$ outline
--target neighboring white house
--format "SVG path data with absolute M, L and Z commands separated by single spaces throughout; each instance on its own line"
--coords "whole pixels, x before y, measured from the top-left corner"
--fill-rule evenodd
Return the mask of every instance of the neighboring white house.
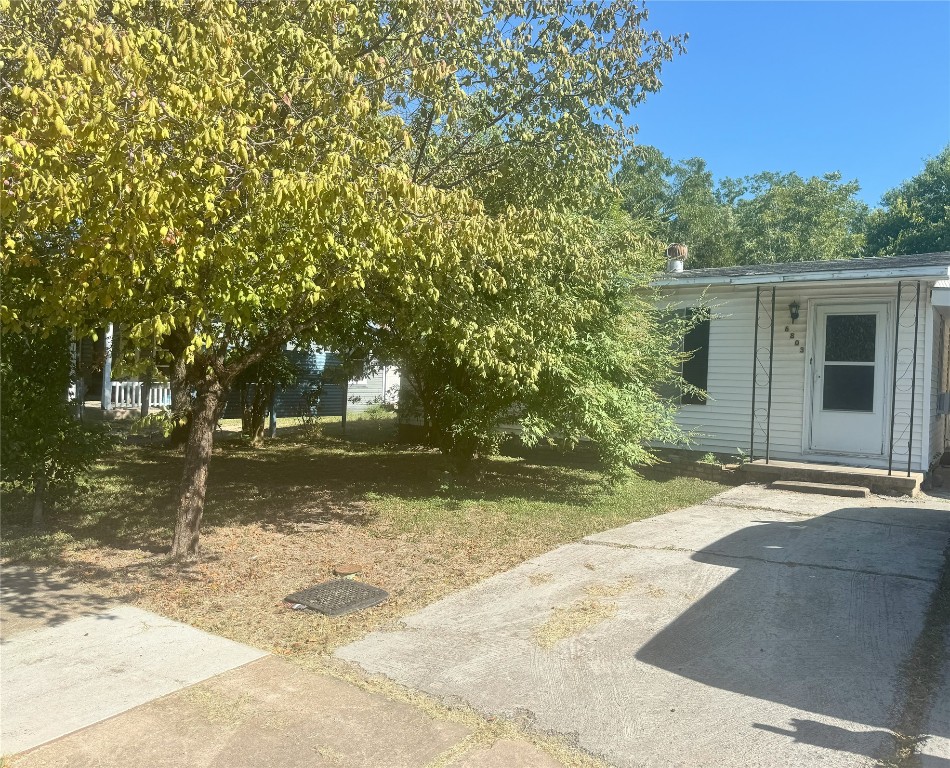
M 760 458 L 893 469 L 895 473 L 928 471 L 948 446 L 950 291 L 950 252 L 896 257 L 671 271 L 655 281 L 670 309 L 707 309 L 710 316 L 686 336 L 685 348 L 698 351 L 684 366 L 684 377 L 709 393 L 705 401 L 686 398 L 678 411 L 678 423 L 692 435 L 691 449 L 734 455 L 743 452 Z

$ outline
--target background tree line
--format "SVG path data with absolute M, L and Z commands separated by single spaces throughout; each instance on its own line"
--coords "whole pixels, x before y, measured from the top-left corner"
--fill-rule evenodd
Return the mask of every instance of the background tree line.
M 796 173 L 764 172 L 740 179 L 725 178 L 717 183 L 701 157 L 675 162 L 654 147 L 640 146 L 624 158 L 617 176 L 625 212 L 654 224 L 654 234 L 663 241 L 688 243 L 691 252 L 688 267 L 693 268 L 937 252 L 950 250 L 950 145 L 926 163 L 921 172 L 883 195 L 881 206 L 872 210 L 857 197 L 860 187 L 857 181 L 843 181 L 840 173 L 804 178 Z

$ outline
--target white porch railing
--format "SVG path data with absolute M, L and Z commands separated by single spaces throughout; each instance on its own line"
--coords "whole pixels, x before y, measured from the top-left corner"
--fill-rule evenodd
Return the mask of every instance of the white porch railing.
M 136 381 L 112 381 L 112 408 L 135 409 L 141 408 L 143 383 Z M 171 388 L 168 383 L 152 382 L 149 392 L 149 407 L 171 407 Z

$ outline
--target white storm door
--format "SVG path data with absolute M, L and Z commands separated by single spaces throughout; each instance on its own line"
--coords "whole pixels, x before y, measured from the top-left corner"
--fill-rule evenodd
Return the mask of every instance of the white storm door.
M 816 312 L 815 343 L 812 390 L 811 450 L 877 456 L 884 453 L 885 431 L 885 371 L 887 327 L 887 304 L 864 304 L 835 307 L 818 307 Z

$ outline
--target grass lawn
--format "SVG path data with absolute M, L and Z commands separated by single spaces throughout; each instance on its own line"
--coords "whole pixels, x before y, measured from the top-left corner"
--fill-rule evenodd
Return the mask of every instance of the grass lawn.
M 297 656 L 320 655 L 452 592 L 554 547 L 599 531 L 700 501 L 722 489 L 718 485 L 689 478 L 661 481 L 635 476 L 621 488 L 605 489 L 598 474 L 577 458 L 547 451 L 491 459 L 478 477 L 460 480 L 445 472 L 442 459 L 435 451 L 392 444 L 396 423 L 390 418 L 351 419 L 345 438 L 337 421 L 326 421 L 316 430 L 290 426 L 260 449 L 247 448 L 239 439 L 233 422 L 218 437 L 211 470 L 199 561 L 185 566 L 171 565 L 165 557 L 171 538 L 181 454 L 157 445 L 124 442 L 94 467 L 91 490 L 50 513 L 48 533 L 35 536 L 27 526 L 27 503 L 12 496 L 3 501 L 3 559 L 56 569 L 114 597 L 274 653 Z M 334 564 L 361 564 L 361 579 L 390 591 L 391 598 L 381 606 L 337 619 L 285 608 L 283 596 L 331 577 Z

